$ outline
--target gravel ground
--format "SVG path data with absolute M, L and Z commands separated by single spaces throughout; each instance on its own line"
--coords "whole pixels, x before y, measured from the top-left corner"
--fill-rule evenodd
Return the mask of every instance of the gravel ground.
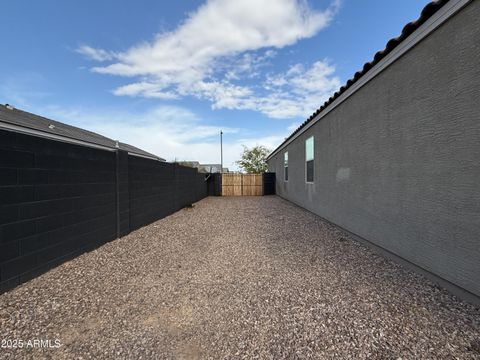
M 480 358 L 480 309 L 460 301 L 424 278 L 382 258 L 314 215 L 277 197 L 206 198 L 190 209 L 185 209 L 64 264 L 35 279 L 0 296 L 0 339 L 41 340 L 60 340 L 61 347 L 46 349 L 0 349 L 0 358 L 81 358 L 85 359 L 162 358 L 248 358 L 274 359 L 283 358 L 405 358 L 409 359 Z

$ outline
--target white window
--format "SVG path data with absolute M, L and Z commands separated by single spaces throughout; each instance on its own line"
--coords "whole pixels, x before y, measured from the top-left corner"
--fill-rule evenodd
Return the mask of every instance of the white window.
M 284 155 L 284 180 L 287 181 L 288 181 L 288 152 L 285 152 Z
M 306 182 L 309 183 L 313 183 L 314 181 L 314 137 L 312 136 L 307 139 L 305 143 L 306 165 Z

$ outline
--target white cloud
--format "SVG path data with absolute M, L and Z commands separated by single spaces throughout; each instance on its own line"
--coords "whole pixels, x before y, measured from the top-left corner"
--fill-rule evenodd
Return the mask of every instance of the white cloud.
M 285 118 L 310 115 L 316 109 L 336 91 L 341 85 L 340 79 L 334 75 L 335 71 L 335 67 L 326 60 L 315 62 L 311 67 L 306 68 L 301 64 L 297 64 L 291 67 L 287 72 L 268 77 L 265 83 L 265 89 L 270 92 L 266 97 L 262 99 L 258 107 L 261 111 L 274 118 Z
M 216 94 L 212 99 L 214 108 L 243 109 L 258 111 L 272 118 L 283 118 L 304 117 L 311 114 L 321 104 L 336 90 L 340 87 L 340 79 L 334 75 L 335 68 L 325 60 L 315 62 L 311 67 L 306 68 L 301 64 L 292 65 L 287 72 L 268 76 L 263 85 L 263 90 L 258 90 L 253 94 L 248 88 L 241 91 L 227 93 L 221 92 Z
M 333 15 L 333 7 L 323 12 L 312 10 L 305 1 L 289 0 L 210 0 L 187 18 L 175 31 L 159 34 L 153 43 L 144 43 L 116 56 L 119 62 L 103 67 L 96 67 L 97 72 L 126 76 L 136 76 L 151 75 L 162 79 L 164 75 L 169 78 L 190 68 L 194 74 L 208 72 L 210 63 L 217 58 L 268 47 L 282 47 L 293 44 L 301 39 L 313 36 L 322 28 L 328 25 Z
M 259 76 L 261 68 L 271 64 L 270 60 L 276 56 L 277 52 L 270 49 L 261 54 L 250 52 L 245 53 L 241 56 L 233 57 L 230 62 L 228 58 L 223 59 L 222 63 L 216 65 L 217 70 L 223 66 L 225 70 L 225 78 L 228 80 L 239 80 L 242 78 L 254 78 Z
M 114 59 L 116 55 L 112 52 L 101 49 L 97 49 L 89 46 L 87 45 L 80 45 L 75 51 L 80 54 L 84 55 L 86 58 L 97 61 L 103 61 L 112 60 Z
M 124 95 L 129 96 L 135 96 L 140 95 L 144 97 L 150 98 L 167 99 L 175 99 L 179 97 L 178 95 L 172 92 L 165 91 L 163 92 L 158 89 L 158 85 L 152 83 L 146 82 L 140 82 L 138 83 L 133 83 L 128 85 L 122 86 L 118 88 L 113 91 L 114 94 L 120 96 Z
M 292 68 L 285 74 L 273 75 L 260 87 L 237 83 L 241 80 L 260 77 L 262 69 L 277 52 L 273 49 L 279 49 L 314 35 L 330 23 L 341 1 L 334 0 L 328 8 L 322 11 L 312 9 L 305 0 L 209 0 L 189 15 L 175 30 L 158 34 L 152 42 L 144 42 L 125 51 L 117 53 L 84 45 L 76 50 L 91 59 L 111 62 L 103 66 L 94 67 L 93 72 L 136 78 L 133 82 L 115 89 L 113 94 L 164 99 L 172 99 L 185 96 L 192 96 L 210 101 L 213 108 L 246 109 L 258 111 L 275 118 L 305 116 L 310 109 L 310 94 L 314 91 L 324 91 L 337 81 L 329 71 L 334 68 L 323 62 L 315 63 L 312 69 Z M 273 93 L 265 94 L 269 87 L 275 87 Z M 293 94 L 286 94 L 286 90 L 294 90 Z M 308 81 L 318 81 L 314 84 L 307 84 Z M 279 89 L 287 85 L 291 88 Z M 323 97 L 323 92 L 317 98 Z
M 278 136 L 255 137 L 247 136 L 238 137 L 246 130 L 221 126 L 207 125 L 192 112 L 183 108 L 175 106 L 159 106 L 140 112 L 133 112 L 100 108 L 92 109 L 49 106 L 31 110 L 36 113 L 99 133 L 110 138 L 133 145 L 157 155 L 165 158 L 169 161 L 194 160 L 204 163 L 220 163 L 220 154 L 219 133 L 221 129 L 224 134 L 224 165 L 233 169 L 238 169 L 234 162 L 239 159 L 242 149 L 242 144 L 249 146 L 260 144 L 272 149 L 282 141 L 287 132 Z
M 334 90 L 339 84 L 338 80 L 334 77 L 335 68 L 329 64 L 327 60 L 315 62 L 311 67 L 306 69 L 302 64 L 298 64 L 291 66 L 287 72 L 268 77 L 266 82 L 267 88 L 274 91 L 282 87 L 290 86 L 296 93 L 303 94 L 312 92 L 319 93 L 331 92 L 333 88 Z

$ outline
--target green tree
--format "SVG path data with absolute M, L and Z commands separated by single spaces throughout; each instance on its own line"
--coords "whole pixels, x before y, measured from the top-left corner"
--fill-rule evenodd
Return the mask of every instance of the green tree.
M 257 145 L 250 149 L 243 144 L 243 152 L 240 160 L 236 161 L 236 163 L 241 169 L 247 173 L 263 173 L 267 171 L 268 167 L 266 162 L 266 158 L 271 151 L 265 147 Z

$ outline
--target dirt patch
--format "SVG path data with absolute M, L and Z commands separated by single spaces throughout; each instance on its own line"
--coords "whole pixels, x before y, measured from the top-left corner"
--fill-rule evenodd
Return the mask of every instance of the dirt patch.
M 177 348 L 175 352 L 176 358 L 182 360 L 192 360 L 201 359 L 202 357 L 202 352 L 201 347 L 194 343 L 182 343 L 177 346 Z

